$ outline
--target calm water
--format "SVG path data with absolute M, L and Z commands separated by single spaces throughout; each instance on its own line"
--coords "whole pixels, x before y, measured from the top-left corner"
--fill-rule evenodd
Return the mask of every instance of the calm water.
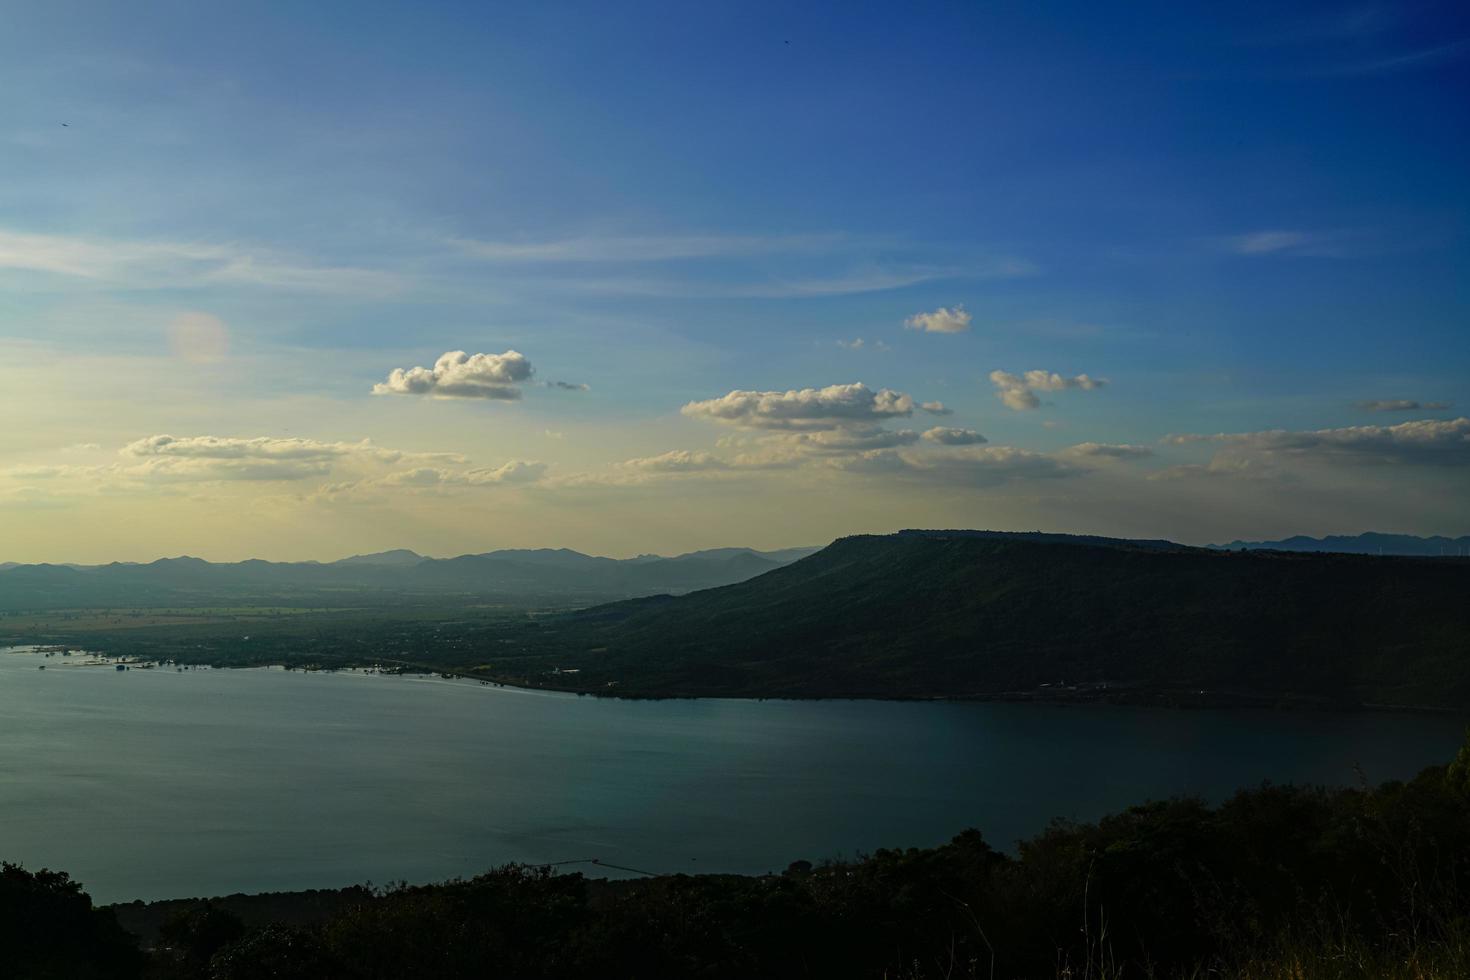
M 767 872 L 799 858 L 820 859 L 888 846 L 934 845 L 973 825 L 1000 846 L 1036 832 L 1054 815 L 1088 818 L 1148 798 L 1188 792 L 1215 798 L 1264 780 L 1352 784 L 1354 763 L 1374 782 L 1448 760 L 1461 739 L 1461 720 L 1447 717 L 1196 711 L 946 703 L 727 701 L 625 702 L 495 688 L 469 682 L 342 673 L 89 668 L 28 652 L 0 652 L 0 859 L 69 870 L 100 902 L 465 876 L 506 861 L 553 862 L 592 858 L 654 871 Z

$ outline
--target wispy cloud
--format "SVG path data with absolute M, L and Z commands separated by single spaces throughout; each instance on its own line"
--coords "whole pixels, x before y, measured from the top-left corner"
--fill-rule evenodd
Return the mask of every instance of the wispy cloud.
M 1361 236 L 1339 231 L 1315 231 L 1280 229 L 1267 229 L 1221 237 L 1214 240 L 1216 245 L 1226 252 L 1242 256 L 1256 256 L 1279 255 L 1309 257 L 1342 257 L 1354 252 L 1354 245 L 1362 246 Z
M 245 285 L 280 289 L 377 295 L 396 290 L 404 284 L 399 274 L 371 269 L 310 264 L 273 251 L 232 244 L 115 239 L 26 233 L 0 229 L 0 269 L 64 276 L 135 289 L 172 289 L 227 285 Z
M 709 258 L 823 252 L 851 245 L 853 241 L 849 236 L 836 233 L 804 235 L 713 235 L 587 236 L 547 241 L 497 241 L 457 238 L 448 240 L 450 244 L 472 257 L 496 263 L 642 263 Z
M 1367 400 L 1355 402 L 1354 407 L 1364 411 L 1377 412 L 1415 411 L 1423 410 L 1430 411 L 1440 411 L 1447 410 L 1452 407 L 1451 403 L 1440 401 L 1421 402 L 1417 400 L 1403 399 L 1389 399 L 1387 400 Z
M 1470 53 L 1470 38 L 1463 38 L 1446 43 L 1405 51 L 1391 55 L 1327 67 L 1311 73 L 1322 76 L 1356 76 L 1384 74 L 1433 68 L 1459 59 Z
M 1389 426 L 1358 426 L 1333 429 L 1298 431 L 1280 429 L 1240 433 L 1222 433 L 1210 435 L 1175 435 L 1165 438 L 1166 443 L 1177 445 L 1206 442 L 1223 444 L 1226 458 L 1373 465 L 1397 465 L 1470 466 L 1470 418 L 1461 417 L 1453 420 L 1416 420 Z

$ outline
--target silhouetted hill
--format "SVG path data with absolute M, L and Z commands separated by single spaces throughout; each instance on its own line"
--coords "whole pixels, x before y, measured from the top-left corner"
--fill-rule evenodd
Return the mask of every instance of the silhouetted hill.
M 530 666 L 542 661 L 579 672 L 557 676 L 556 686 L 639 695 L 966 697 L 1107 685 L 1113 693 L 1143 688 L 1470 707 L 1470 561 L 1217 551 L 1153 542 L 960 532 L 905 532 L 842 539 L 815 555 L 739 584 L 678 597 L 663 596 L 616 603 L 554 618 L 524 629 L 523 681 L 539 683 Z
M 1451 538 L 1443 536 L 1422 537 L 1410 535 L 1366 532 L 1358 535 L 1334 535 L 1318 538 L 1300 535 L 1273 541 L 1234 541 L 1224 545 L 1210 545 L 1211 548 L 1223 550 L 1275 550 L 1305 552 L 1324 552 L 1354 554 L 1436 557 L 1470 556 L 1470 536 Z

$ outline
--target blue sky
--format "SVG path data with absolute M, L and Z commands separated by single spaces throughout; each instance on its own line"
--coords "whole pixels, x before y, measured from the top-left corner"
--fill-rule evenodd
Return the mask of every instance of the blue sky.
M 1209 538 L 1368 529 L 1467 532 L 1470 379 L 1470 11 L 1457 4 L 1186 5 L 998 4 L 312 4 L 50 4 L 9 8 L 0 45 L 0 347 L 10 382 L 0 396 L 0 521 L 25 557 L 63 559 L 109 547 L 132 558 L 180 550 L 231 556 L 254 540 L 218 527 L 217 515 L 247 503 L 286 558 L 401 544 L 434 552 L 552 543 L 615 552 L 733 543 L 786 544 L 934 522 Z M 742 390 L 777 393 L 856 383 L 946 405 L 946 416 L 806 417 L 801 431 L 868 432 L 868 449 L 815 448 L 765 416 L 680 411 Z M 394 368 L 429 367 L 448 350 L 497 355 L 512 349 L 535 365 L 516 397 L 370 393 Z M 240 479 L 216 461 L 290 450 L 321 464 Z M 1010 405 L 993 372 L 1056 375 L 1057 381 Z M 952 333 L 905 328 L 911 316 L 962 307 L 970 319 Z M 407 455 L 392 464 L 319 448 L 366 440 Z M 184 444 L 160 464 L 136 445 L 155 434 L 217 441 Z M 921 436 L 933 424 L 984 435 L 961 445 Z M 463 477 L 533 463 L 515 482 Z M 1107 457 L 1077 445 L 1135 447 Z

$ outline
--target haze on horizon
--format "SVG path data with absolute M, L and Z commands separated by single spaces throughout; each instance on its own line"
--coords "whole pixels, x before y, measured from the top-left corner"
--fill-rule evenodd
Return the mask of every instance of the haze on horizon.
M 1455 4 L 1244 4 L 1205 12 L 1157 2 L 1113 11 L 1086 4 L 802 9 L 769 3 L 593 6 L 260 4 L 237 8 L 59 2 L 8 9 L 0 55 L 0 561 L 145 561 L 164 555 L 318 561 L 400 547 L 436 555 L 560 545 L 613 557 L 734 545 L 771 549 L 907 527 L 981 527 L 1213 541 L 1380 531 L 1456 535 L 1470 533 L 1470 113 L 1470 14 Z

